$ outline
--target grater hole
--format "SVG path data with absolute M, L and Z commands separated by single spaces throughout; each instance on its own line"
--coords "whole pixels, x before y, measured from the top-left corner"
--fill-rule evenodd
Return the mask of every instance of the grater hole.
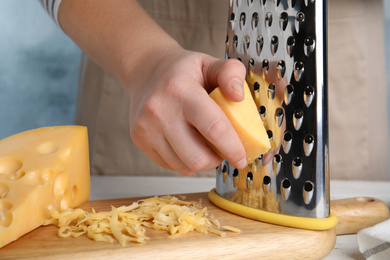
M 295 179 L 298 179 L 300 177 L 302 169 L 302 165 L 303 163 L 301 158 L 299 157 L 297 157 L 293 159 L 293 175 Z
M 235 13 L 231 13 L 230 17 L 230 21 L 233 22 L 235 19 Z
M 233 48 L 236 49 L 237 49 L 238 45 L 238 37 L 239 36 L 235 35 L 233 37 Z
M 246 186 L 248 191 L 252 190 L 253 184 L 253 174 L 252 172 L 248 172 L 247 174 L 246 181 Z
M 280 107 L 276 109 L 275 112 L 275 119 L 277 120 L 274 120 L 278 123 L 278 127 L 280 127 L 282 125 L 284 114 L 284 110 Z
M 304 102 L 307 108 L 308 107 L 311 105 L 311 104 L 313 100 L 314 94 L 314 88 L 310 86 L 306 86 L 304 90 Z
M 270 192 L 271 183 L 271 179 L 267 174 L 265 177 L 264 175 L 263 182 L 263 190 L 268 192 L 269 190 Z
M 310 201 L 311 203 L 314 192 L 314 184 L 312 182 L 308 181 L 304 184 L 303 191 L 303 197 L 305 204 L 310 204 Z
M 285 61 L 283 60 L 279 60 L 281 61 L 278 61 L 277 65 L 276 69 L 277 67 L 277 76 L 279 80 L 284 77 L 286 69 Z
M 230 37 L 226 36 L 225 45 L 226 50 L 228 50 L 230 45 L 229 38 Z
M 285 132 L 283 139 L 283 147 L 284 151 L 286 154 L 289 153 L 290 149 L 291 149 L 292 139 L 292 134 L 289 132 Z
M 236 188 L 238 185 L 238 177 L 239 173 L 238 169 L 234 169 L 233 172 L 233 186 Z
M 305 16 L 303 12 L 298 12 L 296 16 L 296 18 L 299 23 L 303 23 L 305 20 Z
M 224 160 L 222 169 L 221 173 L 222 172 L 223 180 L 224 184 L 226 182 L 227 176 L 228 167 L 226 163 L 225 162 Z
M 268 87 L 268 89 L 267 94 L 269 99 L 274 99 L 275 97 L 276 87 L 274 83 L 270 83 Z
M 255 66 L 255 62 L 253 58 L 250 58 L 248 62 L 248 66 L 253 67 Z
M 250 44 L 250 37 L 249 35 L 245 35 L 243 41 L 244 52 L 247 56 L 247 52 L 249 48 Z
M 295 118 L 300 119 L 303 117 L 303 111 L 299 109 L 300 110 L 296 110 L 295 112 L 294 115 Z
M 240 25 L 241 29 L 245 26 L 246 20 L 246 16 L 245 12 L 242 12 L 240 15 Z
M 251 19 L 252 23 L 252 29 L 254 29 L 258 27 L 259 20 L 259 16 L 257 12 L 254 12 L 252 15 L 252 21 Z
M 288 179 L 284 179 L 281 183 L 281 194 L 283 199 L 286 200 L 289 198 L 290 194 L 291 187 L 291 183 Z
M 287 12 L 282 12 L 280 15 L 280 20 L 279 18 L 280 24 L 280 28 L 284 31 L 286 29 L 288 22 L 288 16 Z
M 304 91 L 306 95 L 310 95 L 314 94 L 314 88 L 310 86 L 306 86 L 306 87 Z
M 294 54 L 293 53 L 295 46 L 295 38 L 293 36 L 289 36 L 291 37 L 288 37 L 287 42 L 287 46 L 286 51 L 287 49 L 287 54 L 291 56 L 290 57 Z
M 293 162 L 294 166 L 301 166 L 302 164 L 302 159 L 299 157 L 295 157 L 297 158 L 294 158 Z
M 284 102 L 286 105 L 290 104 L 294 91 L 294 87 L 290 84 L 286 86 L 284 93 Z
M 226 173 L 227 171 L 227 166 L 228 165 L 224 164 L 222 170 L 223 173 Z
M 301 61 L 297 61 L 296 63 L 295 61 L 294 68 L 294 75 L 295 79 L 297 82 L 300 81 L 301 78 L 304 70 L 304 63 Z
M 306 135 L 304 139 L 304 152 L 306 156 L 309 156 L 311 153 L 313 149 L 314 145 L 314 136 L 312 135 Z
M 259 155 L 261 156 L 257 157 L 252 165 L 252 170 L 255 171 L 255 172 L 260 170 L 260 167 L 262 167 L 263 161 L 263 155 Z
M 261 35 L 257 37 L 256 42 L 256 47 L 257 55 L 259 56 L 261 54 L 263 47 L 264 42 L 263 35 L 262 37 Z
M 309 57 L 313 52 L 315 48 L 315 40 L 311 37 L 307 37 L 304 41 L 304 52 L 307 57 Z
M 263 180 L 263 184 L 266 185 L 267 185 L 271 184 L 271 180 L 270 176 L 266 175 L 267 176 L 264 176 Z
M 291 183 L 288 179 L 284 179 L 282 182 L 282 187 L 285 189 L 287 189 L 291 187 Z
M 265 16 L 265 25 L 269 27 L 271 27 L 273 18 L 272 15 L 272 13 L 271 12 L 267 12 Z
M 251 78 L 253 73 L 254 73 L 255 67 L 255 60 L 252 58 L 250 58 L 248 62 L 248 68 L 247 73 Z M 244 47 L 244 51 L 246 55 L 247 53 L 247 51 Z
M 257 82 L 255 82 L 253 88 L 254 91 L 259 91 L 260 87 L 260 84 Z
M 314 142 L 314 137 L 311 135 L 307 135 L 305 138 L 305 143 L 310 144 Z
M 260 106 L 259 111 L 259 113 L 262 119 L 264 120 L 266 116 L 266 107 L 264 106 Z
M 303 24 L 305 20 L 305 16 L 304 13 L 300 12 L 298 12 L 296 16 L 295 29 L 298 34 L 300 30 L 301 27 L 302 29 L 303 25 Z
M 307 192 L 313 191 L 314 187 L 314 185 L 310 182 L 306 182 L 304 186 L 304 190 Z
M 263 72 L 264 70 L 267 71 L 269 70 L 269 61 L 266 59 L 264 59 L 262 63 Z
M 278 49 L 279 38 L 278 37 L 274 35 L 274 36 L 271 37 L 271 51 L 272 55 L 275 55 Z
M 273 132 L 270 130 L 268 130 L 266 131 L 269 139 L 271 142 L 273 139 Z
M 302 110 L 299 109 L 295 111 L 294 114 L 293 120 L 293 124 L 296 130 L 299 130 L 301 127 L 303 119 L 304 114 Z
M 292 141 L 292 134 L 290 132 L 286 132 L 284 135 L 284 141 L 288 142 L 291 141 Z
M 276 0 L 276 6 L 279 6 L 281 1 L 282 0 Z
M 280 154 L 276 154 L 273 159 L 272 164 L 273 171 L 275 175 L 278 175 L 280 171 L 281 168 L 282 158 Z

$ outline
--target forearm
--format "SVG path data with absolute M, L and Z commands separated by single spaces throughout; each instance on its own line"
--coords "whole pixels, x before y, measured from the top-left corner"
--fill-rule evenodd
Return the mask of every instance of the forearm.
M 58 17 L 60 25 L 67 35 L 74 40 L 83 51 L 92 59 L 103 68 L 118 78 L 124 83 L 128 83 L 132 74 L 146 60 L 152 61 L 155 58 L 164 50 L 179 47 L 175 40 L 170 37 L 165 31 L 160 28 L 135 0 L 62 0 L 59 10 Z

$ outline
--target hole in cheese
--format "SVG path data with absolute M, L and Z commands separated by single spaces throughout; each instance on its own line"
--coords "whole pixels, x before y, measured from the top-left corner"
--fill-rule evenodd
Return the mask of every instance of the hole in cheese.
M 66 173 L 66 172 L 61 171 L 63 172 L 58 173 L 58 174 L 54 182 L 53 192 L 55 197 L 57 200 L 61 200 L 63 198 L 66 188 L 68 184 L 68 177 Z
M 13 180 L 17 180 L 25 176 L 25 171 L 19 171 L 12 173 L 8 175 L 8 179 Z
M 245 93 L 244 100 L 240 102 L 235 102 L 224 96 L 220 88 L 217 88 L 212 91 L 209 96 L 219 105 L 226 115 L 243 143 L 246 153 L 247 163 L 249 164 L 262 154 L 266 153 L 271 147 L 269 139 L 265 128 L 258 113 L 256 105 L 253 99 L 247 83 L 245 81 L 244 89 Z M 216 151 L 215 147 L 212 148 L 221 156 L 221 151 Z
M 13 216 L 12 215 L 9 211 L 13 206 L 11 202 L 5 201 L 1 200 L 3 201 L 0 201 L 0 225 L 5 227 L 9 227 L 11 224 L 13 220 Z
M 4 183 L 0 183 L 0 199 L 5 198 L 8 194 L 9 190 L 9 186 L 8 185 Z
M 19 159 L 10 157 L 11 158 L 4 158 L 0 159 L 0 174 L 11 174 L 15 173 L 22 168 L 23 164 Z
M 58 149 L 59 149 L 57 144 L 53 142 L 45 142 L 37 147 L 37 152 L 43 155 L 47 155 L 52 154 L 58 151 Z

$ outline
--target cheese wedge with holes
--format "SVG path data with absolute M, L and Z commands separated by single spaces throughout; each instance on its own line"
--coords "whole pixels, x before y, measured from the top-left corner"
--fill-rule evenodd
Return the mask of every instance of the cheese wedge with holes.
M 59 211 L 75 207 L 87 201 L 90 194 L 90 182 L 89 157 L 87 131 L 86 127 L 78 126 L 57 126 L 34 129 L 11 136 L 0 141 L 0 248 L 43 224 L 44 220 L 51 217 L 47 206 L 52 205 Z
M 265 153 L 270 149 L 270 142 L 266 130 L 260 117 L 255 103 L 253 99 L 247 83 L 245 81 L 244 90 L 244 100 L 240 102 L 235 102 L 224 96 L 220 88 L 214 89 L 209 95 L 222 109 L 229 119 L 240 138 L 245 148 L 247 161 L 248 164 L 252 163 L 256 158 Z M 215 151 L 220 155 L 221 155 L 220 151 Z M 214 146 L 213 149 L 217 149 Z

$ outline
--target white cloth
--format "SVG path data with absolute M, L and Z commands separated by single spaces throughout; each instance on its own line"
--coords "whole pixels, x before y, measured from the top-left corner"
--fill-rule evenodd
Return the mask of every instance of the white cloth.
M 358 244 L 359 250 L 366 259 L 371 260 L 390 260 L 390 220 L 388 220 L 371 227 L 362 230 L 358 232 L 357 237 Z

